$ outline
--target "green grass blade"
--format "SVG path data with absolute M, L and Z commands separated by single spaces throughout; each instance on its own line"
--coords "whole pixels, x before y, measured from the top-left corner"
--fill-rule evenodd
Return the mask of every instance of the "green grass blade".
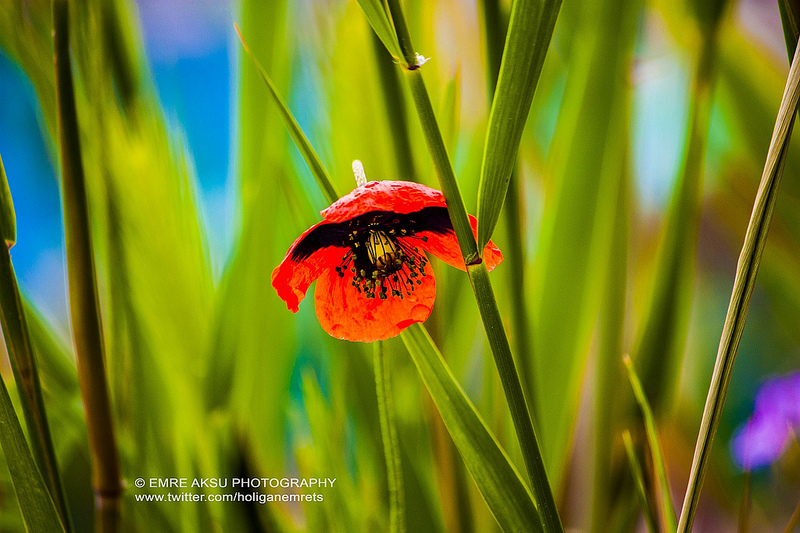
M 619 356 L 623 351 L 626 316 L 626 292 L 628 279 L 629 241 L 631 215 L 629 175 L 626 173 L 618 192 L 615 220 L 606 275 L 598 335 L 598 343 L 596 369 L 594 373 L 594 469 L 593 474 L 591 531 L 601 531 L 606 530 L 613 511 L 619 499 L 608 490 L 608 480 L 614 476 L 612 463 L 615 441 L 620 430 L 621 396 L 618 392 L 623 380 L 623 371 Z M 624 166 L 628 158 L 622 154 L 619 158 L 620 165 Z
M 390 533 L 402 533 L 406 531 L 405 520 L 405 511 L 404 490 L 402 468 L 396 423 L 396 416 L 392 392 L 391 380 L 382 341 L 373 343 L 374 354 L 373 361 L 380 424 L 387 472 L 387 481 L 390 500 L 390 515 L 389 519 Z
M 401 58 L 402 54 L 396 33 L 386 10 L 384 4 L 381 0 L 357 0 L 364 14 L 375 33 L 392 56 L 397 60 Z
M 449 431 L 482 495 L 503 531 L 543 531 L 538 509 L 523 481 L 450 371 L 424 327 L 416 323 L 400 335 L 408 350 Z
M 16 220 L 13 203 L 1 156 L 0 159 L 0 236 L 6 244 L 9 249 L 16 243 Z
M 291 136 L 319 184 L 329 202 L 335 201 L 339 196 L 332 182 L 319 157 L 282 98 L 270 78 L 257 59 L 251 52 L 237 24 L 236 29 L 245 51 L 252 59 L 267 86 L 270 95 L 277 106 Z
M 507 243 L 504 248 L 504 260 L 508 265 L 506 275 L 509 297 L 511 304 L 512 334 L 516 359 L 519 363 L 522 381 L 529 398 L 535 398 L 533 371 L 532 338 L 530 317 L 526 296 L 527 292 L 526 273 L 527 269 L 524 244 L 526 227 L 524 220 L 521 180 L 522 176 L 519 161 L 514 161 L 503 210 L 505 221 Z M 483 0 L 481 3 L 486 40 L 488 93 L 491 107 L 500 71 L 507 30 L 504 14 L 498 0 Z M 478 241 L 480 242 L 481 223 L 479 219 Z M 531 415 L 536 423 L 536 412 L 532 411 Z
M 654 415 L 645 393 L 644 389 L 637 375 L 631 359 L 626 355 L 623 359 L 634 395 L 642 413 L 646 433 L 658 484 L 658 492 L 659 514 L 661 518 L 663 531 L 673 532 L 676 528 L 675 510 L 671 500 L 665 464 L 657 432 Z
M 636 455 L 635 448 L 632 441 L 631 435 L 629 430 L 623 431 L 623 441 L 626 452 L 631 473 L 634 479 L 637 496 L 639 500 L 642 511 L 649 533 L 658 533 L 655 517 L 650 507 L 648 502 L 643 471 L 642 467 Z
M 53 533 L 64 530 L 57 511 L 25 440 L 19 421 L 16 416 L 5 382 L 0 377 L 0 442 L 11 477 L 27 531 L 34 533 Z
M 17 282 L 8 248 L 0 245 L 0 321 L 14 376 L 20 391 L 20 399 L 34 456 L 61 518 L 67 529 L 71 530 L 69 515 L 60 476 L 44 402 L 38 368 Z M 0 232 L 5 232 L 7 227 L 1 226 Z
M 800 3 L 795 0 L 778 0 L 778 4 L 788 56 L 790 61 L 796 48 L 800 31 Z
M 716 27 L 703 34 L 699 57 L 695 69 L 691 92 L 691 102 L 688 131 L 684 158 L 665 222 L 663 239 L 660 245 L 650 300 L 635 356 L 642 382 L 655 412 L 662 415 L 669 407 L 684 349 L 690 309 L 694 268 L 701 211 L 703 172 L 711 111 L 717 36 Z
M 552 192 L 545 199 L 534 289 L 534 385 L 538 427 L 549 477 L 556 492 L 560 490 L 578 406 L 580 380 L 588 353 L 605 276 L 620 181 L 624 174 L 619 164 L 620 152 L 628 141 L 627 112 L 629 88 L 627 84 L 640 1 L 630 0 L 623 2 L 609 1 L 580 5 L 580 22 L 576 30 L 581 37 L 574 43 L 563 102 L 550 155 L 553 178 Z
M 122 491 L 121 472 L 105 368 L 103 337 L 96 283 L 96 276 L 89 220 L 87 192 L 82 159 L 69 47 L 69 16 L 67 0 L 55 0 L 53 4 L 56 80 L 63 204 L 65 222 L 68 284 L 73 337 L 92 454 L 93 481 L 97 496 L 98 531 L 115 531 L 118 527 L 120 498 Z
M 777 193 L 800 97 L 800 60 L 795 50 L 757 194 L 739 258 L 729 306 L 727 312 L 697 440 L 686 493 L 678 527 L 678 532 L 687 532 L 691 529 L 699 498 L 700 491 L 723 407 L 735 359 L 745 322 L 775 204 Z
M 498 80 L 491 109 L 486 135 L 478 194 L 478 225 L 477 248 L 482 251 L 488 241 L 497 223 L 516 161 L 517 152 L 561 4 L 561 0 L 548 0 L 541 2 L 534 0 L 514 0 Z

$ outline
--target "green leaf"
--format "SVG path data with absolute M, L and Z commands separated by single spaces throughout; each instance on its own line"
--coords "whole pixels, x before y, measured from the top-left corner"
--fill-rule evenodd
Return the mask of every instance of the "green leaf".
M 17 282 L 8 248 L 0 246 L 0 322 L 12 369 L 20 394 L 20 400 L 30 439 L 32 451 L 49 492 L 57 506 L 59 515 L 68 529 L 71 529 L 66 500 L 63 491 L 53 441 L 43 398 L 39 372 Z
M 759 187 L 739 258 L 729 305 L 727 312 L 697 440 L 686 493 L 678 527 L 679 532 L 690 531 L 696 511 L 703 479 L 707 468 L 715 434 L 719 424 L 736 355 L 746 319 L 777 197 L 777 193 L 786 160 L 786 155 L 800 99 L 800 61 L 796 49 L 793 58 L 769 148 Z
M 716 43 L 716 32 L 710 31 L 703 34 L 699 55 L 695 64 L 690 98 L 691 102 L 683 160 L 671 199 L 658 252 L 651 292 L 635 354 L 642 382 L 655 412 L 660 415 L 668 411 L 683 356 L 692 298 L 695 260 L 700 221 L 705 154 L 707 145 L 715 75 Z
M 516 0 L 513 5 L 500 71 L 487 129 L 478 194 L 478 250 L 482 250 L 490 238 L 497 223 L 516 161 L 517 152 L 561 4 L 561 0 L 546 0 L 543 5 L 537 0 Z
M 613 509 L 626 494 L 611 494 L 608 489 L 608 480 L 614 476 L 613 451 L 620 427 L 621 400 L 628 400 L 627 396 L 621 396 L 618 392 L 623 380 L 623 372 L 619 356 L 623 351 L 626 316 L 626 293 L 628 277 L 627 271 L 629 258 L 628 243 L 631 224 L 630 175 L 624 168 L 627 157 L 627 149 L 624 143 L 618 160 L 624 177 L 619 187 L 612 240 L 610 244 L 610 255 L 607 266 L 597 344 L 596 367 L 594 373 L 594 420 L 595 436 L 591 531 L 602 531 L 608 528 Z
M 478 488 L 498 523 L 504 531 L 543 531 L 537 506 L 523 481 L 454 377 L 425 329 L 420 324 L 414 324 L 400 335 L 403 340 L 461 455 Z
M 632 476 L 633 476 L 636 489 L 636 493 L 639 500 L 642 512 L 649 532 L 654 533 L 658 532 L 655 518 L 651 508 L 649 506 L 642 467 L 636 455 L 635 448 L 632 441 L 631 435 L 629 430 L 623 431 L 623 441 L 627 456 Z
M 16 243 L 16 219 L 13 203 L 1 156 L 0 158 L 0 235 L 9 249 Z
M 332 204 L 339 196 L 332 182 L 319 157 L 282 98 L 266 72 L 261 65 L 257 58 L 253 55 L 237 24 L 236 30 L 247 54 L 251 57 L 269 90 L 270 95 L 277 106 L 291 136 L 326 196 Z
M 641 1 L 607 1 L 580 5 L 580 23 L 575 31 L 582 37 L 575 42 L 557 129 L 552 145 L 550 163 L 554 177 L 552 191 L 545 200 L 534 290 L 534 375 L 527 378 L 534 383 L 538 426 L 549 477 L 557 494 L 561 485 L 577 409 L 580 383 L 603 290 L 619 187 L 623 174 L 619 157 L 628 139 L 626 122 L 629 90 L 626 83 Z
M 665 464 L 658 437 L 654 416 L 644 390 L 629 356 L 624 356 L 623 361 L 627 370 L 629 379 L 637 402 L 643 415 L 645 429 L 658 484 L 658 493 L 659 513 L 661 517 L 663 530 L 673 532 L 676 528 L 675 511 L 671 500 Z
M 64 532 L 64 528 L 38 469 L 35 464 L 16 415 L 4 381 L 0 377 L 0 442 L 11 477 L 25 524 L 27 530 L 32 533 Z
M 796 0 L 778 0 L 778 4 L 789 61 L 793 59 L 793 54 L 800 36 L 800 3 Z
M 397 36 L 389 16 L 381 0 L 357 0 L 362 9 L 369 23 L 383 44 L 392 56 L 397 60 L 403 56 L 400 47 Z

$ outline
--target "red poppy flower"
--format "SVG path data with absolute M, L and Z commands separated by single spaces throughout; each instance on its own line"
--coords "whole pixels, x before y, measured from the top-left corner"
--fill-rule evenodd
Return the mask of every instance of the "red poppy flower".
M 323 221 L 306 230 L 292 245 L 282 262 L 272 273 L 272 285 L 291 311 L 296 312 L 311 283 L 318 279 L 315 294 L 315 305 L 317 316 L 324 330 L 335 338 L 366 342 L 394 337 L 412 323 L 425 321 L 431 312 L 435 297 L 434 275 L 423 249 L 462 271 L 465 267 L 442 193 L 420 184 L 398 181 L 373 181 L 357 188 L 322 211 Z M 501 251 L 490 241 L 484 249 L 483 259 L 489 271 L 502 261 Z M 476 219 L 470 215 L 471 228 L 476 232 Z

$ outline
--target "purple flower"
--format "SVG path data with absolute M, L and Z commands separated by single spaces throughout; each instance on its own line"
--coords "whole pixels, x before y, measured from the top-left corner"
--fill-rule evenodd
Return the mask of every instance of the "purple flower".
M 800 429 L 800 372 L 767 380 L 759 389 L 756 396 L 754 412 L 751 418 L 736 432 L 731 445 L 734 458 L 742 469 L 751 470 L 771 464 L 779 458 L 792 438 L 796 429 Z

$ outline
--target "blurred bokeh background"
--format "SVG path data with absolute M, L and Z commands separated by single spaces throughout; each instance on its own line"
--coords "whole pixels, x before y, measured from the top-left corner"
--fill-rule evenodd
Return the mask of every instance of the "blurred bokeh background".
M 336 530 L 335 516 L 348 515 L 343 527 L 381 529 L 385 504 L 380 444 L 374 416 L 368 350 L 328 339 L 316 323 L 309 301 L 296 318 L 284 310 L 269 286 L 270 273 L 286 249 L 325 204 L 301 158 L 289 141 L 263 86 L 244 75 L 241 48 L 232 25 L 237 21 L 284 92 L 289 106 L 343 191 L 351 189 L 350 160 L 360 158 L 370 179 L 409 179 L 436 184 L 415 114 L 406 104 L 416 176 L 397 175 L 371 33 L 354 0 L 294 0 L 269 6 L 225 0 L 139 0 L 125 7 L 135 48 L 141 53 L 142 113 L 163 116 L 163 148 L 189 184 L 178 194 L 180 206 L 195 202 L 197 226 L 188 255 L 173 247 L 170 252 L 189 261 L 202 254 L 202 266 L 176 267 L 201 279 L 203 288 L 166 311 L 168 324 L 146 314 L 160 300 L 139 287 L 156 271 L 173 268 L 173 255 L 158 255 L 177 241 L 156 244 L 150 257 L 135 256 L 162 227 L 123 230 L 125 253 L 116 256 L 110 240 L 100 245 L 101 292 L 107 291 L 111 344 L 126 355 L 110 365 L 121 422 L 123 456 L 130 477 L 149 467 L 152 472 L 225 471 L 307 471 L 338 468 L 349 478 L 352 501 L 331 503 L 347 510 L 296 510 L 219 518 L 227 512 L 209 511 L 216 522 L 248 528 L 251 520 L 292 529 Z M 672 397 L 659 418 L 675 505 L 680 506 L 738 256 L 788 68 L 777 3 L 772 0 L 731 0 L 726 6 L 713 53 L 714 72 L 695 261 L 687 300 L 688 321 Z M 630 8 L 636 21 L 631 58 L 624 70 L 630 99 L 625 114 L 631 120 L 608 135 L 624 134 L 631 210 L 624 348 L 629 353 L 638 345 L 665 217 L 683 165 L 697 57 L 702 39 L 692 2 L 655 0 Z M 697 525 L 699 531 L 736 530 L 743 478 L 729 443 L 751 415 L 758 387 L 768 378 L 800 372 L 800 141 L 793 141 L 771 234 L 733 376 Z M 0 148 L 16 209 L 19 238 L 11 254 L 23 293 L 65 346 L 69 344 L 63 228 L 57 176 L 57 153 L 36 86 L 7 39 L 0 51 Z M 488 110 L 485 41 L 479 0 L 405 1 L 417 49 L 430 60 L 425 75 L 470 212 L 475 213 L 477 182 Z M 521 148 L 524 262 L 532 272 L 526 283 L 548 282 L 537 269 L 548 241 L 541 234 L 553 196 L 563 135 L 560 124 L 569 121 L 570 85 L 589 55 L 580 29 L 593 25 L 585 14 L 610 2 L 564 2 Z M 401 432 L 407 435 L 408 485 L 422 509 L 415 519 L 435 531 L 451 525 L 450 506 L 458 506 L 480 532 L 492 521 L 463 470 L 452 478 L 469 493 L 465 512 L 462 494 L 439 487 L 426 465 L 442 462 L 441 430 L 399 342 L 393 349 Z M 512 440 L 490 358 L 465 279 L 442 269 L 437 309 L 429 327 L 462 384 L 504 443 Z M 592 381 L 597 339 L 590 324 L 575 388 L 576 413 L 567 436 L 544 442 L 544 448 L 570 446 L 559 494 L 568 526 L 586 528 L 589 518 Z M 781 530 L 800 496 L 800 447 L 795 436 L 780 459 L 753 472 L 751 520 L 756 531 Z M 140 504 L 131 504 L 141 523 L 188 530 L 197 518 L 168 519 L 166 510 L 143 513 Z M 182 443 L 157 466 L 149 465 L 141 439 L 154 451 L 159 437 L 170 434 Z M 131 274 L 124 284 L 136 295 L 128 308 L 115 308 L 114 276 L 123 270 Z M 144 396 L 166 388 L 171 390 L 163 413 L 148 421 Z M 156 166 L 143 164 L 119 178 L 131 188 L 146 187 Z M 113 150 L 147 149 L 147 135 L 139 132 Z M 102 97 L 117 107 L 118 98 L 84 89 L 84 108 Z M 188 416 L 182 409 L 186 390 L 195 390 L 198 407 Z M 508 281 L 499 268 L 501 309 L 508 312 Z M 199 453 L 195 447 L 206 431 L 216 434 Z M 589 313 L 591 324 L 604 312 L 599 300 Z M 499 229 L 493 239 L 505 251 L 507 235 Z M 124 257 L 129 270 L 114 268 L 114 257 Z M 267 303 L 240 299 L 249 292 Z M 186 364 L 190 376 L 173 380 Z M 183 429 L 168 429 L 184 415 Z M 112 116 L 106 135 L 117 135 Z M 111 223 L 97 235 L 114 235 Z M 195 291 L 189 280 L 177 292 Z M 137 350 L 150 353 L 136 365 Z M 541 323 L 540 310 L 532 312 L 534 324 Z M 531 302 L 542 296 L 529 286 Z M 93 206 L 114 205 L 96 197 Z M 137 274 L 134 261 L 149 264 Z M 133 393 L 128 382 L 146 385 Z M 161 361 L 153 371 L 148 357 Z

